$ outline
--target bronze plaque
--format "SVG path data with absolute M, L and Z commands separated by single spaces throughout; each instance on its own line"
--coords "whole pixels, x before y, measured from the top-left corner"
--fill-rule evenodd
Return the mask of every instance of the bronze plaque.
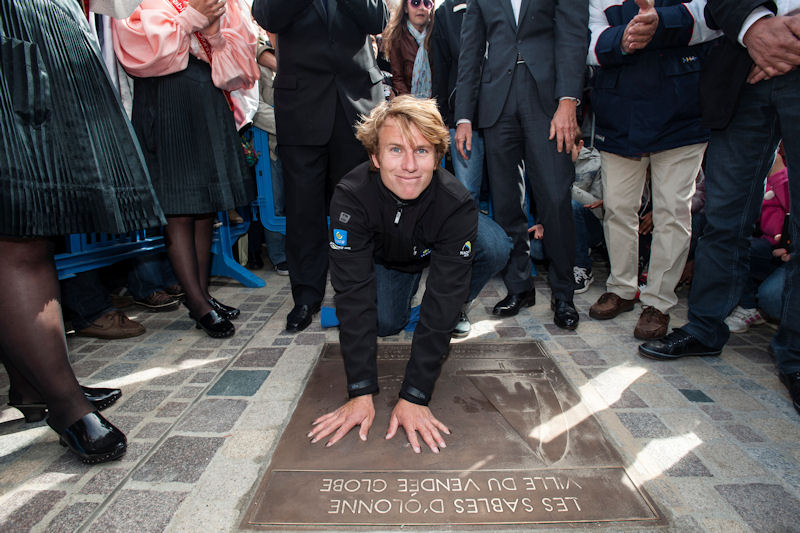
M 614 522 L 658 524 L 664 521 L 643 490 L 633 485 L 616 450 L 610 445 L 596 419 L 584 406 L 537 341 L 506 343 L 455 343 L 437 384 L 430 410 L 451 429 L 452 435 L 444 437 L 448 446 L 435 455 L 423 445 L 422 454 L 413 453 L 401 428 L 391 441 L 383 439 L 404 373 L 410 344 L 379 344 L 378 364 L 381 393 L 375 397 L 376 418 L 366 443 L 359 441 L 356 428 L 334 446 L 326 449 L 324 440 L 312 445 L 306 436 L 314 419 L 338 407 L 346 398 L 344 371 L 338 345 L 327 343 L 241 525 L 246 528 L 268 529 L 291 526 L 479 525 Z

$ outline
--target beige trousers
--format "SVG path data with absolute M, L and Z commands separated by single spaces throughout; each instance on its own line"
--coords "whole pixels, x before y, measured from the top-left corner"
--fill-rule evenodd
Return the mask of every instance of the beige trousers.
M 651 199 L 653 207 L 653 228 L 650 263 L 646 286 L 639 297 L 642 304 L 652 306 L 666 314 L 677 302 L 675 289 L 684 268 L 690 244 L 691 230 L 691 200 L 695 191 L 695 180 L 701 165 L 707 142 L 648 154 L 638 159 L 624 157 L 601 151 L 601 163 L 605 213 L 603 226 L 610 259 L 610 275 L 607 281 L 607 290 L 625 299 L 633 299 L 638 289 L 638 213 L 645 184 L 647 167 L 651 169 Z

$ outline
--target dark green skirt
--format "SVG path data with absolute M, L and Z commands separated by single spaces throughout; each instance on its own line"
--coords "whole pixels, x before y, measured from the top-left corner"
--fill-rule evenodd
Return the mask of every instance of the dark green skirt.
M 124 114 L 116 91 L 109 79 L 95 40 L 77 0 L 0 0 L 0 34 L 1 38 L 0 101 L 1 148 L 0 159 L 0 235 L 24 237 L 44 236 L 89 232 L 119 233 L 164 224 L 164 219 L 146 170 L 143 157 L 130 124 Z
M 223 93 L 212 84 L 210 65 L 192 56 L 185 70 L 166 76 L 135 79 L 132 123 L 140 141 L 160 204 L 167 215 L 179 215 L 209 213 L 245 205 L 255 199 L 255 183 L 244 160 L 241 139 L 236 130 L 233 114 Z

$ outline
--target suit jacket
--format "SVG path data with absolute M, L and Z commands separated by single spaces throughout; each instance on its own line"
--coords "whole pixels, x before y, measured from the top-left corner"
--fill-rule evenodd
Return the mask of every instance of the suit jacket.
M 274 81 L 277 130 L 281 145 L 325 145 L 332 134 L 337 99 L 341 102 L 349 123 L 354 124 L 360 114 L 368 114 L 372 108 L 384 99 L 382 85 L 383 76 L 376 63 L 369 38 L 369 34 L 380 34 L 385 27 L 389 14 L 383 0 L 327 0 L 327 14 L 321 0 L 253 0 L 252 15 L 262 27 L 279 35 L 277 51 L 278 73 Z
M 461 47 L 460 42 L 461 28 L 467 0 L 446 0 L 436 9 L 434 29 L 431 39 L 432 96 L 437 99 L 439 110 L 446 124 L 450 127 L 455 127 L 454 111 L 456 82 L 458 73 L 458 58 Z
M 703 126 L 712 129 L 722 129 L 726 127 L 733 115 L 740 94 L 753 63 L 746 49 L 738 43 L 738 35 L 745 20 L 756 7 L 764 6 L 776 13 L 777 7 L 774 2 L 762 0 L 708 0 L 705 9 L 705 18 L 709 27 L 722 29 L 726 36 L 711 52 L 700 77 L 700 96 Z
M 553 114 L 561 97 L 580 98 L 582 89 L 585 61 L 588 44 L 588 0 L 522 0 L 517 27 L 510 0 L 469 0 L 462 25 L 456 100 L 456 120 L 467 119 L 473 121 L 477 102 L 477 127 L 484 128 L 492 126 L 499 117 L 507 97 L 518 54 L 525 60 L 525 66 L 535 80 L 544 113 Z M 488 56 L 484 59 L 488 40 Z

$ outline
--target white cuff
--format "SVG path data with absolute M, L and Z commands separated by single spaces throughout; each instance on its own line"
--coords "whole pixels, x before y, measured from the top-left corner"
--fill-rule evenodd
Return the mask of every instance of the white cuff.
M 576 105 L 580 105 L 581 101 L 579 98 L 572 97 L 568 96 L 564 96 L 559 98 L 559 101 L 566 100 L 571 100 L 576 102 Z
M 739 33 L 737 38 L 740 44 L 744 45 L 743 38 L 752 25 L 758 20 L 766 16 L 774 16 L 774 13 L 765 7 L 761 6 L 753 10 L 749 16 L 745 20 Z
M 468 124 L 472 124 L 471 120 L 467 119 L 463 118 L 465 119 L 460 119 L 456 122 L 456 126 L 457 126 L 464 123 Z

